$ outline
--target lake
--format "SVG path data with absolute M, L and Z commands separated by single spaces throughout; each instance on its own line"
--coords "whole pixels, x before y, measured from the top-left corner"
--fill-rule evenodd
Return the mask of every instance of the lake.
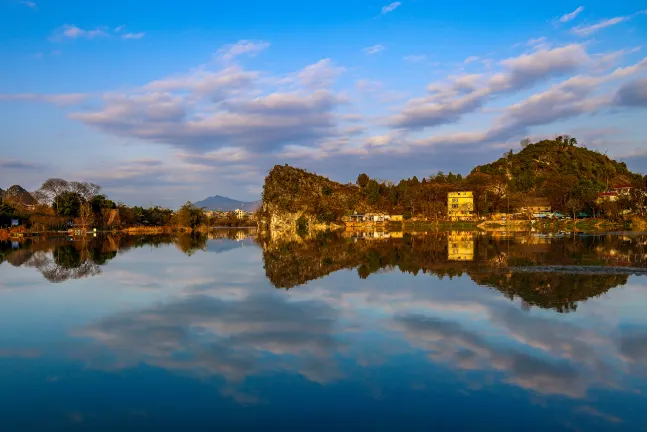
M 627 233 L 587 235 L 492 235 L 464 232 L 418 234 L 365 232 L 316 235 L 308 239 L 257 237 L 251 231 L 219 230 L 208 236 L 98 236 L 82 240 L 64 237 L 0 243 L 0 430 L 9 430 L 379 430 L 647 430 L 647 235 Z

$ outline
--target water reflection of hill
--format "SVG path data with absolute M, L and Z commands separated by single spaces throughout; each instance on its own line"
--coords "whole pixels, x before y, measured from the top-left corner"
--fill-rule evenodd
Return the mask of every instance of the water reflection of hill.
M 627 274 L 594 274 L 515 271 L 517 266 L 593 266 L 614 266 L 647 267 L 647 237 L 610 235 L 546 237 L 532 235 L 508 237 L 497 237 L 482 234 L 453 232 L 421 235 L 370 236 L 365 234 L 341 236 L 333 233 L 323 233 L 313 238 L 288 242 L 262 242 L 266 275 L 276 288 L 291 288 L 342 269 L 357 268 L 359 278 L 366 278 L 375 272 L 396 270 L 414 274 L 431 274 L 440 278 L 467 275 L 478 284 L 495 288 L 511 298 L 520 297 L 527 304 L 564 312 L 576 309 L 578 301 L 601 295 L 612 288 L 627 283 Z

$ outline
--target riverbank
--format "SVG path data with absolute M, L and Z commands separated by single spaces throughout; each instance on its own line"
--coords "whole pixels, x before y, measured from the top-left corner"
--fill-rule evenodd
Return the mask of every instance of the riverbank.
M 8 228 L 0 229 L 0 240 L 7 241 L 15 238 L 59 236 L 64 235 L 79 236 L 95 234 L 114 234 L 118 233 L 132 235 L 156 235 L 163 234 L 190 233 L 194 232 L 199 233 L 207 233 L 212 230 L 223 229 L 256 229 L 256 225 L 247 225 L 245 226 L 223 226 L 211 227 L 203 226 L 194 228 L 178 226 L 140 226 L 115 229 L 98 229 L 95 231 L 92 229 L 58 231 L 54 230 L 48 231 L 34 231 L 26 229 L 23 227 Z

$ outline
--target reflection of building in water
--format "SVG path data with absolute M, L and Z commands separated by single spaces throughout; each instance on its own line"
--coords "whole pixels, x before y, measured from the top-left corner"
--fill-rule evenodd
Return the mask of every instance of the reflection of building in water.
M 346 230 L 343 234 L 344 237 L 355 239 L 363 239 L 372 240 L 379 239 L 402 238 L 404 233 L 400 231 L 367 231 L 358 230 L 356 231 Z
M 448 217 L 452 220 L 456 221 L 465 220 L 471 220 L 474 215 L 473 192 L 471 191 L 463 191 L 459 192 L 448 192 Z
M 472 232 L 461 232 L 453 231 L 448 236 L 448 260 L 457 261 L 472 261 L 474 258 L 474 238 Z

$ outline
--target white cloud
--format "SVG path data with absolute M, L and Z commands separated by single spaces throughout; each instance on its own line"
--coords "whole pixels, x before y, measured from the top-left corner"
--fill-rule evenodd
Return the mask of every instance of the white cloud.
M 572 30 L 572 32 L 580 36 L 587 36 L 602 29 L 628 21 L 630 18 L 626 16 L 624 17 L 616 17 L 604 20 L 592 25 L 585 25 L 574 27 Z
M 380 44 L 378 44 L 371 46 L 367 47 L 362 50 L 365 54 L 369 55 L 373 55 L 385 50 L 384 46 Z
M 481 108 L 488 100 L 496 95 L 504 92 L 508 93 L 531 87 L 537 83 L 555 76 L 559 76 L 574 72 L 588 63 L 590 59 L 582 45 L 573 44 L 549 50 L 544 49 L 499 61 L 505 70 L 490 76 L 476 74 L 449 76 L 449 82 L 434 83 L 427 88 L 429 95 L 412 99 L 406 103 L 399 113 L 391 117 L 388 122 L 390 126 L 398 128 L 424 128 L 459 122 L 463 115 Z
M 333 84 L 338 76 L 342 74 L 345 70 L 343 67 L 335 66 L 331 59 L 326 58 L 304 68 L 295 75 L 303 86 L 312 88 L 327 87 Z
M 587 36 L 598 31 L 603 29 L 609 27 L 628 21 L 635 17 L 642 15 L 647 15 L 647 8 L 646 10 L 642 10 L 630 15 L 611 18 L 603 20 L 595 24 L 589 25 L 582 25 L 574 27 L 571 31 L 575 34 L 581 36 Z
M 51 39 L 54 41 L 59 41 L 67 38 L 68 39 L 86 38 L 90 39 L 98 37 L 104 37 L 109 36 L 105 28 L 98 28 L 91 30 L 85 30 L 75 25 L 66 24 L 55 30 L 54 34 Z
M 22 0 L 20 3 L 31 9 L 37 9 L 38 7 L 36 3 L 32 1 L 28 0 Z
M 466 58 L 463 63 L 466 64 L 467 64 L 478 61 L 481 58 L 477 56 L 470 56 Z
M 558 20 L 563 23 L 570 21 L 574 19 L 585 9 L 583 6 L 578 6 L 580 7 L 576 8 L 573 12 L 565 14 Z
M 225 46 L 218 50 L 217 54 L 222 60 L 230 61 L 239 56 L 245 54 L 253 56 L 268 48 L 270 45 L 268 42 L 260 41 L 239 40 L 237 43 Z
M 382 6 L 381 14 L 383 15 L 393 11 L 399 7 L 400 5 L 401 7 L 401 2 L 394 2 L 390 4 L 383 7 Z
M 122 35 L 122 39 L 140 39 L 144 37 L 146 33 L 142 32 L 138 32 L 140 33 L 126 33 Z

